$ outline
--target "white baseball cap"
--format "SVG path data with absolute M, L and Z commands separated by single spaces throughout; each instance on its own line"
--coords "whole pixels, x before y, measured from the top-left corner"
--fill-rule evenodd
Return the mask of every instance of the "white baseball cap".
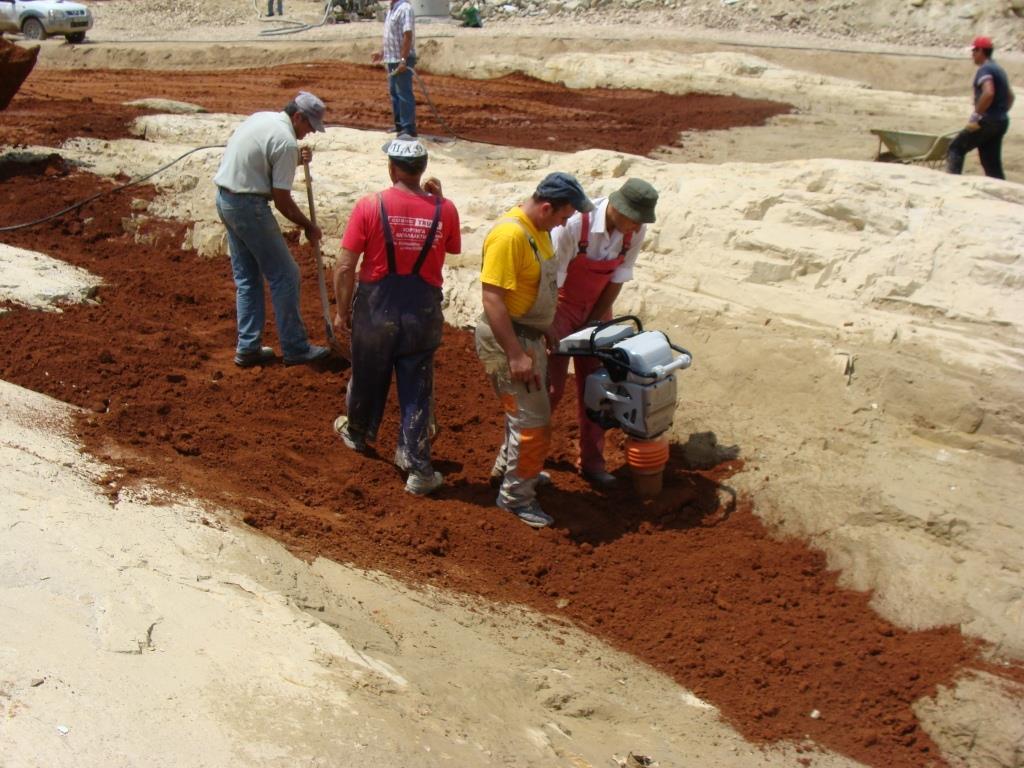
M 423 144 L 413 137 L 403 134 L 387 142 L 382 146 L 382 150 L 391 158 L 401 160 L 413 160 L 418 158 L 427 156 L 427 151 Z

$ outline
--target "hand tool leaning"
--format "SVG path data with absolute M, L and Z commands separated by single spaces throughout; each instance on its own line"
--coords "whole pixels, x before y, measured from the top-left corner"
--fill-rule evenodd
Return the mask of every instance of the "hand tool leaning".
M 327 341 L 332 350 L 339 354 L 343 352 L 335 335 L 330 314 L 330 309 L 327 291 L 324 265 L 319 241 L 312 243 L 317 267 L 318 282 L 325 327 Z M 310 220 L 315 227 L 317 223 L 312 186 L 312 180 L 308 163 L 303 163 Z

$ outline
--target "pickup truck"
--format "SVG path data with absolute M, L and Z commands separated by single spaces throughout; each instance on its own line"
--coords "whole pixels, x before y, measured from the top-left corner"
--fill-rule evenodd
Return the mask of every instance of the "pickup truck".
M 28 40 L 42 40 L 49 36 L 63 35 L 69 43 L 80 43 L 84 41 L 87 31 L 93 26 L 93 17 L 88 8 L 81 4 L 64 0 L 0 0 L 0 33 L 7 32 L 21 33 Z

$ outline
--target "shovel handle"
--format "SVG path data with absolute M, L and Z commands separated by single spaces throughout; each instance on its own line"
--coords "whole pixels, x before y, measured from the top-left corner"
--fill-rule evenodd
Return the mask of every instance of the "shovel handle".
M 309 212 L 310 221 L 315 226 L 317 225 L 316 214 L 312 186 L 312 180 L 308 163 L 303 163 L 305 182 Z
M 338 345 L 331 320 L 324 267 L 319 240 L 312 243 L 316 262 L 320 297 L 325 325 L 326 337 L 330 346 L 336 349 Z M 310 220 L 314 227 L 317 226 L 315 207 L 312 188 L 312 181 L 308 162 L 303 164 Z

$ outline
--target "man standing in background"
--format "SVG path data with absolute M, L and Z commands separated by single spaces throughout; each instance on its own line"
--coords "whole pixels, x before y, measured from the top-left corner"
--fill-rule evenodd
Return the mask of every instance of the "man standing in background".
M 409 0 L 392 0 L 384 24 L 382 51 L 372 54 L 373 63 L 384 62 L 387 70 L 394 124 L 394 132 L 412 137 L 417 136 L 412 69 L 416 63 L 415 42 L 414 38 L 415 16 Z
M 961 174 L 966 154 L 976 148 L 985 175 L 992 178 L 1005 179 L 1001 156 L 1002 140 L 1008 129 L 1009 120 L 1008 113 L 1014 102 L 1014 95 L 1005 72 L 992 58 L 994 47 L 990 37 L 978 36 L 972 43 L 972 59 L 978 67 L 973 80 L 974 110 L 966 126 L 951 143 L 947 153 L 947 169 L 950 174 Z

